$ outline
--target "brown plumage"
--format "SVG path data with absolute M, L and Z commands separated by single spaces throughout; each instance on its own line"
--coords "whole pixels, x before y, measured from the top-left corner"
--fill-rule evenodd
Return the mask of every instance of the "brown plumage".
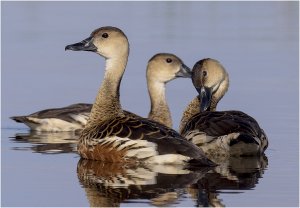
M 112 162 L 130 162 L 134 161 L 139 163 L 180 164 L 203 166 L 215 165 L 204 156 L 203 152 L 193 144 L 182 137 L 175 131 L 157 122 L 142 118 L 134 114 L 129 116 L 122 110 L 119 98 L 119 93 L 120 83 L 127 64 L 129 49 L 128 39 L 120 29 L 109 27 L 102 27 L 93 32 L 90 37 L 78 43 L 66 46 L 66 50 L 78 50 L 95 52 L 102 56 L 106 59 L 106 66 L 104 78 L 95 101 L 93 105 L 89 119 L 79 139 L 78 150 L 79 154 L 86 159 L 101 160 Z
M 89 140 L 79 140 L 78 150 L 83 158 L 105 161 L 116 162 L 147 162 L 148 159 L 154 156 L 153 154 L 163 155 L 168 154 L 178 154 L 187 156 L 191 158 L 197 158 L 201 157 L 201 152 L 195 150 L 195 146 L 184 139 L 175 131 L 160 124 L 150 120 L 133 115 L 129 116 L 117 117 L 100 125 L 90 126 L 84 129 L 81 135 L 84 138 L 89 138 Z M 131 140 L 135 140 L 139 142 L 139 140 L 144 140 L 155 144 L 155 151 L 158 153 L 153 153 L 149 155 L 139 155 L 135 157 L 125 158 L 126 152 L 133 149 L 144 148 L 152 144 L 144 143 L 146 144 L 133 143 L 127 146 L 126 143 Z M 120 141 L 116 139 L 117 137 L 122 138 L 129 138 L 129 140 Z M 110 137 L 110 140 L 105 140 L 106 137 Z M 95 145 L 88 145 L 90 144 L 97 144 Z M 91 146 L 90 149 L 86 147 Z M 120 147 L 124 146 L 124 148 Z
M 228 75 L 223 66 L 218 61 L 211 59 L 203 59 L 195 64 L 192 75 L 193 83 L 200 95 L 195 98 L 184 112 L 180 128 L 180 133 L 189 140 L 201 148 L 210 158 L 218 156 L 239 156 L 260 155 L 265 151 L 268 145 L 268 138 L 255 119 L 243 112 L 239 111 L 215 111 L 218 102 L 224 95 L 228 89 L 229 83 Z M 198 106 L 194 104 L 198 102 Z

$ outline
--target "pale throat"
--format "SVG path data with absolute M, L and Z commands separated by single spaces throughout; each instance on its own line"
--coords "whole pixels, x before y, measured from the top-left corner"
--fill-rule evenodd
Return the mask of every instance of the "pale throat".
M 158 110 L 161 108 L 168 108 L 167 101 L 166 102 L 165 88 L 165 84 L 161 82 L 150 80 L 148 80 L 148 86 L 151 103 L 151 108 L 157 110 Z
M 150 97 L 151 104 L 151 108 L 149 114 L 148 113 L 148 118 L 165 125 L 169 127 L 173 126 L 172 125 L 172 120 L 170 111 L 166 100 L 165 91 L 165 84 L 160 82 L 149 80 L 148 81 L 148 89 Z
M 120 97 L 119 89 L 122 77 L 124 73 L 127 64 L 128 56 L 121 58 L 114 58 L 106 59 L 105 73 L 103 81 L 100 87 L 96 98 L 92 108 L 89 120 L 87 125 L 94 123 L 100 123 L 117 116 L 123 115 L 123 110 L 122 110 L 119 97 Z
M 223 97 L 227 91 L 229 86 L 229 81 L 228 76 L 225 76 L 222 80 L 219 85 L 214 91 L 215 91 L 212 96 L 211 101 L 211 102 L 209 110 L 212 111 L 216 111 L 216 108 L 219 102 Z

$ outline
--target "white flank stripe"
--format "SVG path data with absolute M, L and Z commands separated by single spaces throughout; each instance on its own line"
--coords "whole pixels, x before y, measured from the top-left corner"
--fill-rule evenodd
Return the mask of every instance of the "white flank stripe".
M 141 159 L 149 157 L 156 156 L 157 154 L 157 152 L 155 148 L 151 147 L 146 147 L 142 148 L 130 150 L 127 152 L 126 156 L 131 157 L 135 157 Z
M 120 151 L 124 148 L 129 147 L 126 153 L 125 157 L 130 158 L 132 157 L 137 159 L 141 159 L 148 158 L 147 160 L 142 162 L 149 164 L 179 164 L 181 165 L 186 163 L 191 158 L 189 157 L 178 154 L 172 154 L 158 155 L 157 149 L 157 145 L 155 143 L 147 141 L 148 140 L 131 140 L 128 138 L 122 138 L 115 136 L 114 137 L 110 137 L 103 139 L 106 140 L 102 142 L 102 144 L 106 144 L 107 142 L 114 141 L 113 146 L 114 147 L 121 143 L 119 142 L 125 141 L 125 143 L 120 146 L 116 149 Z
M 60 119 L 52 118 L 46 119 L 42 119 L 30 117 L 28 117 L 29 122 L 30 121 L 32 121 L 35 123 L 26 122 L 25 124 L 27 125 L 31 128 L 37 131 L 47 131 L 51 132 L 66 131 L 74 131 L 75 129 L 79 129 L 83 127 L 80 124 L 76 123 L 71 123 Z
M 151 157 L 147 162 L 157 164 L 184 164 L 191 158 L 189 157 L 178 154 L 166 154 L 164 155 L 159 155 Z
M 80 114 L 76 115 L 77 114 L 71 114 L 70 117 L 71 117 L 78 122 L 82 123 L 82 125 L 86 125 L 88 118 L 88 116 L 84 114 Z

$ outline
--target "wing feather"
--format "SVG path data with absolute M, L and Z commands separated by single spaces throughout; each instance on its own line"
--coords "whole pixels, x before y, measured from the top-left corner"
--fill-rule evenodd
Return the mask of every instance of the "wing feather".
M 207 111 L 207 112 L 200 113 L 193 116 L 182 131 L 182 135 L 192 130 L 196 129 L 200 131 L 205 133 L 210 136 L 217 137 L 228 134 L 236 132 L 244 133 L 260 137 L 261 130 L 258 124 L 255 119 L 248 115 L 240 111 L 225 111 L 211 112 Z
M 88 127 L 82 131 L 81 137 L 88 138 L 93 141 L 99 141 L 107 137 L 111 137 L 115 136 L 123 138 L 127 138 L 131 140 L 140 140 L 140 139 L 155 143 L 159 154 L 180 154 L 194 158 L 204 158 L 204 153 L 195 145 L 189 142 L 178 133 L 176 131 L 158 123 L 144 118 L 131 116 L 133 117 L 123 116 L 125 117 L 116 117 L 112 122 L 111 120 L 99 125 Z M 118 143 L 118 148 L 122 148 L 122 145 Z M 97 132 L 97 134 L 93 134 L 90 132 Z

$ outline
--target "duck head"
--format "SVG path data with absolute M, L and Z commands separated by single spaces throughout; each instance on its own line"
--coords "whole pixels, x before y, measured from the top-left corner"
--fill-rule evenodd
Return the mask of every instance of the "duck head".
M 119 28 L 108 26 L 104 27 L 102 27 L 97 29 L 93 31 L 89 37 L 77 43 L 68 45 L 65 48 L 65 50 L 82 51 L 89 51 L 94 52 L 102 56 L 107 59 L 124 55 L 125 57 L 129 52 L 129 43 L 127 38 L 125 34 Z
M 167 53 L 159 53 L 155 55 L 149 60 L 147 67 L 147 77 L 158 82 L 164 83 L 164 84 L 176 78 L 182 77 L 187 78 L 191 78 L 191 69 L 184 64 L 182 60 L 173 54 Z
M 206 58 L 199 61 L 194 65 L 192 72 L 192 81 L 194 86 L 199 93 L 200 107 L 201 112 L 208 110 L 215 110 L 217 104 L 227 91 L 229 86 L 229 78 L 227 73 L 224 67 L 216 60 L 210 58 Z

